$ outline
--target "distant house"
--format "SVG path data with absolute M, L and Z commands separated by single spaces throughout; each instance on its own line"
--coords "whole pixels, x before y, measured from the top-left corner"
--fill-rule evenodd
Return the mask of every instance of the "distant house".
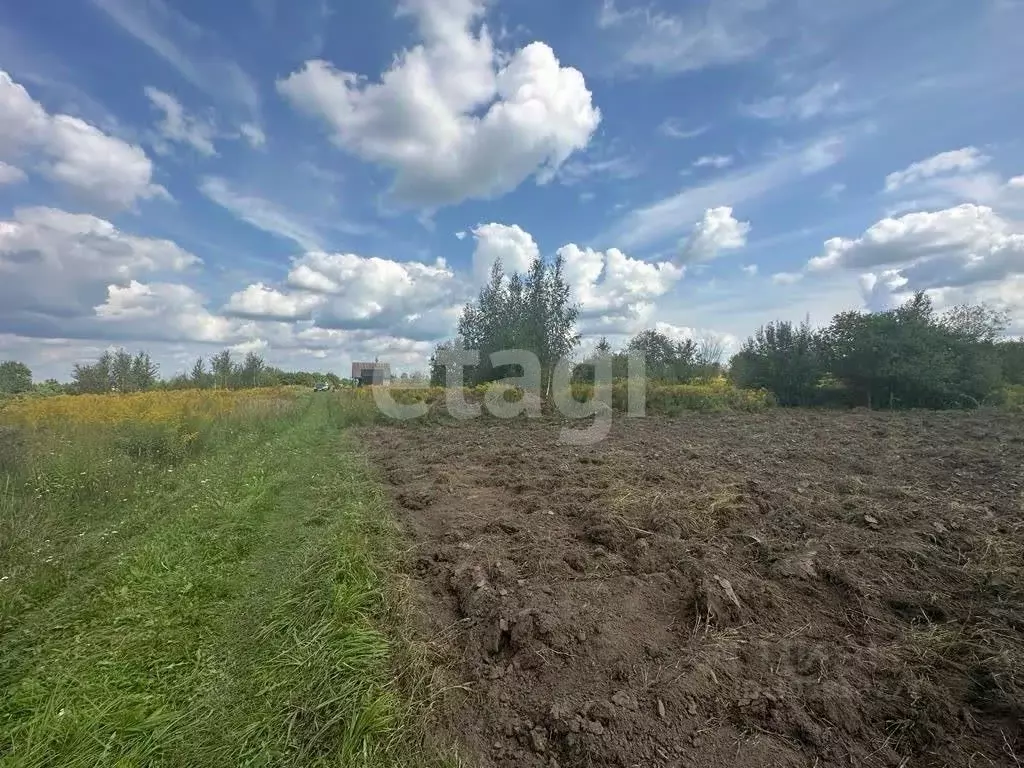
M 351 378 L 357 381 L 359 386 L 376 385 L 386 385 L 390 383 L 391 379 L 390 363 L 373 362 L 353 362 Z

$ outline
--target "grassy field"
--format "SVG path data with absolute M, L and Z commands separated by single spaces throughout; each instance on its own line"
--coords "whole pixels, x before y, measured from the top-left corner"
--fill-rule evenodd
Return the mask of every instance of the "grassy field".
M 610 439 L 595 447 L 559 445 L 559 419 L 457 421 L 443 415 L 444 390 L 394 388 L 395 399 L 427 401 L 429 419 L 352 431 L 383 420 L 368 389 L 315 395 L 301 388 L 15 398 L 0 404 L 0 768 L 87 766 L 314 766 L 439 768 L 461 764 L 445 740 L 457 741 L 468 764 L 530 766 L 671 765 L 661 745 L 708 765 L 962 765 L 983 754 L 988 765 L 1022 753 L 1019 618 L 1021 419 L 1004 411 L 934 414 L 773 408 L 767 393 L 711 383 L 647 387 L 649 419 L 618 419 Z M 753 650 L 708 657 L 708 638 Z M 752 708 L 754 689 L 777 697 Z
M 277 392 L 51 398 L 0 412 L 0 572 L 0 766 L 437 765 L 423 750 L 417 725 L 423 719 L 415 680 L 393 606 L 402 602 L 388 579 L 395 553 L 391 513 L 344 428 L 368 415 L 339 397 Z

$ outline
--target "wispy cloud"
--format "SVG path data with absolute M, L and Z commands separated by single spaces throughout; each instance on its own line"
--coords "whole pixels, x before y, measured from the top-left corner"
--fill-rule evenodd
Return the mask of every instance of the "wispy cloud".
M 198 187 L 207 198 L 229 211 L 241 220 L 259 229 L 295 242 L 306 250 L 326 250 L 330 245 L 330 233 L 340 233 L 344 235 L 384 237 L 388 234 L 372 224 L 358 223 L 322 210 L 315 214 L 297 211 L 260 195 L 247 191 L 240 191 L 224 178 L 210 175 L 203 178 Z
M 834 182 L 828 186 L 824 194 L 826 198 L 835 200 L 839 198 L 846 190 L 847 187 L 845 183 L 841 182 Z
M 692 222 L 698 219 L 706 209 L 724 205 L 732 206 L 757 197 L 806 175 L 814 174 L 837 163 L 845 154 L 849 137 L 841 133 L 823 137 L 797 148 L 792 149 L 755 165 L 742 168 L 721 176 L 706 184 L 687 188 L 678 193 L 641 208 L 633 209 L 600 237 L 601 242 L 625 248 L 634 248 L 653 245 L 682 234 Z
M 203 178 L 200 184 L 200 191 L 213 202 L 228 210 L 238 218 L 261 230 L 293 241 L 308 251 L 324 250 L 323 243 L 318 231 L 299 215 L 261 197 L 235 191 L 224 178 L 213 176 Z
M 803 273 L 795 272 L 779 272 L 772 275 L 771 278 L 772 282 L 778 285 L 792 285 L 801 281 L 804 277 Z
M 697 168 L 708 167 L 719 169 L 725 168 L 733 164 L 734 160 L 732 156 L 724 155 L 708 155 L 700 157 L 692 165 Z
M 902 187 L 915 184 L 942 175 L 975 171 L 990 162 L 991 158 L 984 154 L 974 147 L 965 147 L 960 149 L 943 152 L 921 161 L 916 162 L 902 170 L 888 174 L 885 180 L 885 190 L 890 193 Z
M 741 113 L 753 118 L 769 120 L 809 120 L 842 107 L 838 97 L 843 87 L 839 81 L 817 83 L 804 91 L 792 94 L 778 95 L 741 106 Z
M 152 87 L 147 86 L 144 91 L 154 108 L 161 112 L 162 116 L 156 126 L 160 137 L 153 142 L 157 151 L 164 152 L 169 151 L 166 142 L 175 142 L 188 145 L 204 156 L 210 157 L 217 154 L 213 141 L 216 135 L 216 128 L 212 120 L 188 113 L 183 106 L 173 95 Z
M 677 118 L 668 118 L 659 125 L 658 131 L 663 135 L 670 138 L 681 140 L 691 139 L 699 136 L 707 132 L 711 126 L 710 124 L 699 125 L 694 127 L 687 127 L 687 124 Z
M 644 68 L 667 74 L 699 70 L 707 67 L 731 64 L 752 58 L 761 52 L 772 38 L 764 17 L 771 0 L 711 0 L 691 6 L 687 11 L 675 14 L 658 11 L 648 7 L 632 7 L 622 11 L 613 0 L 604 0 L 597 21 L 599 27 L 618 37 L 621 63 L 628 68 Z
M 625 179 L 634 178 L 640 174 L 641 167 L 638 161 L 627 155 L 618 155 L 605 157 L 593 156 L 570 160 L 558 171 L 558 179 L 565 185 L 572 185 L 596 176 L 602 176 L 614 179 Z
M 246 109 L 250 115 L 258 115 L 260 99 L 257 86 L 247 73 L 233 60 L 213 52 L 223 48 L 209 31 L 196 24 L 161 0 L 92 0 L 93 4 L 105 13 L 126 32 L 145 45 L 169 64 L 194 86 L 216 99 Z

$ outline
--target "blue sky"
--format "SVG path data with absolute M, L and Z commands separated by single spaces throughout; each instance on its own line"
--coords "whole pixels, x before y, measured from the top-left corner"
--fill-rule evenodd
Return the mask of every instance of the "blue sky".
M 917 289 L 928 290 L 940 307 L 981 300 L 1010 311 L 1016 334 L 1024 330 L 1024 107 L 1023 6 L 1011 0 L 847 3 L 804 0 L 589 0 L 409 0 L 356 4 L 321 0 L 40 0 L 0 7 L 0 356 L 23 359 L 41 376 L 67 377 L 72 365 L 116 344 L 151 350 L 168 376 L 221 348 L 254 349 L 281 365 L 345 372 L 350 360 L 378 354 L 405 369 L 420 369 L 496 257 L 512 268 L 562 252 L 579 302 L 585 346 L 604 333 L 617 345 L 642 328 L 722 338 L 730 348 L 767 320 L 808 317 L 819 325 L 840 309 L 890 307 Z

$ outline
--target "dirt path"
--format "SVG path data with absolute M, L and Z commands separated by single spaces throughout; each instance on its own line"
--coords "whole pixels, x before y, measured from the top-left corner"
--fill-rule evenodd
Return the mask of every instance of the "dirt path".
M 452 704 L 451 726 L 476 766 L 792 766 L 1013 765 L 1024 756 L 1024 512 L 1024 421 L 1001 415 L 824 413 L 781 411 L 760 415 L 698 415 L 617 423 L 611 438 L 594 447 L 559 446 L 551 424 L 481 421 L 449 426 L 375 429 L 369 437 L 415 548 L 413 576 L 425 628 L 450 663 L 448 683 L 466 684 L 468 692 Z

